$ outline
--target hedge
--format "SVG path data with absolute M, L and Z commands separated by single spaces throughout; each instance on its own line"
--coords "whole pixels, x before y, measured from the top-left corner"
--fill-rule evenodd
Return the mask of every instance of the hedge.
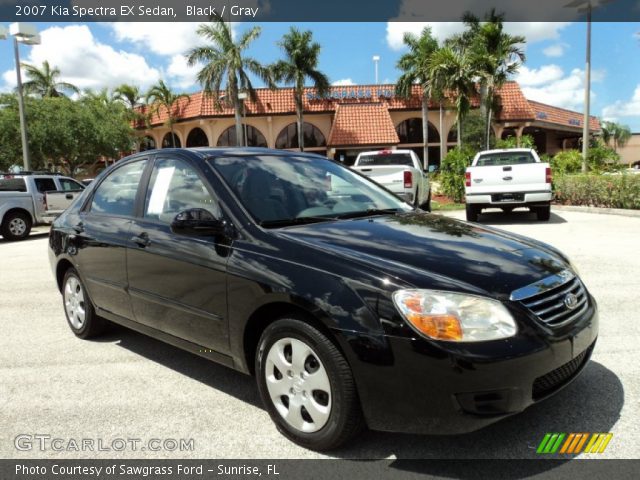
M 612 175 L 562 175 L 554 178 L 554 190 L 556 202 L 561 204 L 590 206 L 607 208 L 640 209 L 640 174 L 616 174 Z

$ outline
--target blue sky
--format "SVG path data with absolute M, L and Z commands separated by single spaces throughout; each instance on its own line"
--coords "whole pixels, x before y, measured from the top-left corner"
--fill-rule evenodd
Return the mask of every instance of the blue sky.
M 183 52 L 201 42 L 195 33 L 197 24 L 179 23 L 153 24 L 149 23 L 79 24 L 36 24 L 42 34 L 42 45 L 34 47 L 21 46 L 22 60 L 38 64 L 46 59 L 61 69 L 64 79 L 84 88 L 113 87 L 124 82 L 137 84 L 145 88 L 162 78 L 176 89 L 189 92 L 199 89 L 194 79 L 196 70 L 185 67 Z M 528 41 L 526 45 L 527 60 L 516 78 L 528 98 L 571 109 L 582 110 L 583 102 L 586 24 L 582 23 L 531 23 L 507 23 L 509 33 L 526 35 Z M 419 32 L 424 24 L 380 22 L 373 23 L 299 23 L 295 26 L 313 31 L 315 39 L 322 45 L 321 66 L 333 82 L 340 84 L 374 83 L 373 55 L 380 55 L 379 82 L 394 82 L 399 73 L 394 66 L 403 51 L 401 39 L 404 30 Z M 640 129 L 640 23 L 594 23 L 593 27 L 592 78 L 592 114 L 626 123 L 637 133 Z M 276 43 L 291 25 L 280 23 L 262 23 L 262 36 L 251 47 L 250 54 L 265 63 L 278 59 L 281 53 Z M 0 89 L 5 91 L 16 86 L 11 42 L 0 42 Z M 462 29 L 460 23 L 430 23 L 435 34 L 440 40 Z M 235 24 L 234 29 L 239 33 L 254 24 Z

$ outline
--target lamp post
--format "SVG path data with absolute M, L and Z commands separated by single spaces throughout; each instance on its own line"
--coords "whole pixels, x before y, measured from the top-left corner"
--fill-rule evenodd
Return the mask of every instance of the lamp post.
M 248 146 L 247 132 L 246 117 L 245 101 L 249 95 L 245 92 L 241 92 L 239 93 L 238 94 L 238 99 L 242 101 L 242 109 L 243 123 L 243 127 L 244 147 Z
M 27 45 L 35 45 L 40 44 L 40 37 L 34 25 L 18 22 L 10 25 L 9 30 L 9 34 L 13 37 L 14 47 L 14 52 L 16 71 L 19 113 L 21 132 L 21 137 L 23 161 L 24 170 L 28 171 L 31 170 L 26 121 L 25 109 L 20 65 L 19 50 L 19 43 L 23 43 Z M 0 27 L 0 39 L 7 39 L 7 32 L 4 27 Z
M 374 61 L 375 77 L 375 84 L 378 85 L 378 63 L 380 59 L 380 57 L 379 55 L 375 55 L 372 57 L 373 63 Z
M 587 162 L 589 147 L 590 103 L 591 66 L 591 22 L 593 9 L 604 4 L 609 3 L 614 0 L 574 0 L 564 6 L 568 8 L 578 8 L 577 12 L 586 14 L 587 31 L 586 38 L 585 80 L 584 107 L 582 146 L 582 173 L 586 173 L 588 169 Z

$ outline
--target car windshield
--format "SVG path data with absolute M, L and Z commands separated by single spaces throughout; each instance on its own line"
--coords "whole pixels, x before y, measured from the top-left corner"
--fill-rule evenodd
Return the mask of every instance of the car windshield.
M 211 158 L 209 162 L 222 176 L 227 184 L 256 221 L 264 227 L 274 227 L 386 213 L 394 213 L 412 210 L 412 207 L 378 185 L 342 166 L 321 157 L 259 155 L 253 156 Z
M 498 152 L 496 153 L 492 153 L 482 154 L 476 162 L 476 166 L 500 166 L 535 163 L 535 159 L 530 152 Z
M 361 155 L 357 163 L 358 166 L 380 166 L 401 165 L 412 166 L 413 162 L 410 153 L 393 153 L 383 154 L 379 154 Z

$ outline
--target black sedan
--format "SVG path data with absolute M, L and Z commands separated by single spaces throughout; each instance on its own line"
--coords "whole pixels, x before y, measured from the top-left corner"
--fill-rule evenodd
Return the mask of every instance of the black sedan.
M 316 155 L 263 149 L 205 149 L 150 150 L 124 159 L 103 172 L 54 224 L 50 236 L 50 258 L 70 328 L 80 339 L 99 335 L 109 321 L 120 324 L 256 377 L 262 400 L 279 430 L 294 442 L 318 450 L 338 447 L 366 426 L 377 430 L 435 433 L 460 433 L 474 430 L 518 412 L 560 390 L 581 372 L 589 360 L 598 332 L 596 305 L 567 257 L 546 243 L 416 210 L 376 184 L 339 164 Z

